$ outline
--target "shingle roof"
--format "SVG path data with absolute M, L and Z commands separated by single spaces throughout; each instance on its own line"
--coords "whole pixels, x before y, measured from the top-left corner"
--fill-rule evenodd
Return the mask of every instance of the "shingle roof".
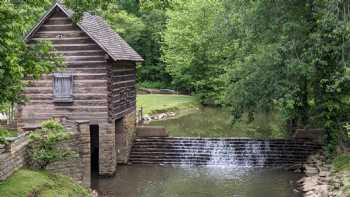
M 118 33 L 114 32 L 112 28 L 106 22 L 102 17 L 91 14 L 87 12 L 83 14 L 81 20 L 76 24 L 90 37 L 115 61 L 120 60 L 127 60 L 139 62 L 144 60 L 132 47 L 130 47 L 128 43 L 120 37 Z M 65 7 L 64 5 L 57 2 L 53 6 L 41 19 L 37 25 L 33 27 L 33 28 L 27 35 L 25 39 L 30 41 L 30 39 L 55 9 L 57 7 L 61 9 L 68 17 L 72 17 L 74 13 L 73 11 Z

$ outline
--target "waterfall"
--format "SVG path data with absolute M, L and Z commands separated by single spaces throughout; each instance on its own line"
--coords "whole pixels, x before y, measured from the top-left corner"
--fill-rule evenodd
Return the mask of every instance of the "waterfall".
M 291 165 L 305 161 L 308 155 L 320 149 L 320 145 L 300 140 L 286 140 L 282 139 L 270 140 L 241 139 L 239 138 L 207 138 L 185 137 L 150 137 L 148 138 L 138 138 L 133 146 L 130 158 L 131 163 L 150 164 L 158 164 L 193 165 L 222 166 L 237 167 L 255 167 L 276 166 Z

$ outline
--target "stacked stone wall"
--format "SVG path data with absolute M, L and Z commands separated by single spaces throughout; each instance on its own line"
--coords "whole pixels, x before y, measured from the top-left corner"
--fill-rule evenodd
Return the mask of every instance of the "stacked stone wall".
M 64 118 L 60 120 L 67 130 L 73 135 L 69 140 L 59 145 L 71 150 L 75 152 L 75 157 L 62 161 L 51 163 L 46 169 L 51 172 L 55 173 L 59 173 L 71 177 L 85 186 L 89 187 L 91 183 L 91 179 L 90 146 L 90 137 L 89 122 L 80 121 L 70 121 Z M 20 136 L 11 140 L 8 144 L 4 145 L 0 145 L 0 181 L 6 180 L 7 178 L 17 170 L 28 164 L 28 159 L 27 148 L 29 143 L 28 134 L 21 134 Z
M 90 137 L 89 122 L 79 122 L 71 121 L 65 119 L 61 120 L 67 131 L 71 133 L 71 138 L 62 144 L 59 145 L 67 150 L 71 150 L 75 155 L 71 158 L 66 160 L 55 162 L 49 165 L 48 165 L 46 169 L 52 172 L 61 174 L 72 177 L 75 180 L 79 182 L 88 187 L 90 186 L 90 178 L 91 174 L 90 167 Z
M 2 181 L 9 177 L 11 175 L 17 170 L 25 165 L 27 161 L 27 153 L 26 148 L 27 146 L 29 141 L 27 135 L 24 134 L 10 141 L 9 144 L 5 145 L 0 145 L 0 181 Z

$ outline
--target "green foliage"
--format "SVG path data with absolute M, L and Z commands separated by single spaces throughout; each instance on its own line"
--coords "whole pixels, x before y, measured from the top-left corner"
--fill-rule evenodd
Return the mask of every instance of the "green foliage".
M 24 32 L 28 31 L 29 26 L 36 19 L 35 15 L 27 16 L 32 13 L 30 12 L 33 4 L 34 5 L 34 1 L 30 3 L 19 1 L 14 1 L 15 3 L 14 2 L 7 0 L 0 2 L 0 20 L 2 21 L 0 27 L 0 36 L 1 34 L 0 44 L 0 105 L 8 103 L 17 103 L 22 101 L 25 99 L 19 95 L 25 85 L 23 79 L 28 78 L 38 78 L 41 74 L 53 71 L 60 62 L 60 59 L 49 53 L 51 46 L 47 43 L 41 43 L 34 45 L 27 45 L 24 43 L 23 36 Z M 41 5 L 44 6 L 45 2 Z
M 164 42 L 162 48 L 163 58 L 167 65 L 167 70 L 172 77 L 174 85 L 178 88 L 186 90 L 192 90 L 197 93 L 203 103 L 208 104 L 216 104 L 220 103 L 222 97 L 222 93 L 224 89 L 224 79 L 225 67 L 220 60 L 222 49 L 218 50 L 217 46 L 218 40 L 213 35 L 216 30 L 216 19 L 218 14 L 223 11 L 223 7 L 219 0 L 212 0 L 204 2 L 199 0 L 191 1 L 176 0 L 178 1 L 172 1 L 172 9 L 167 12 L 169 19 L 163 35 Z
M 160 0 L 162 1 L 146 0 L 139 1 L 131 0 L 102 0 L 98 1 L 92 0 L 84 1 L 86 0 L 65 0 L 63 3 L 75 11 L 74 21 L 78 21 L 81 17 L 83 12 L 87 11 L 94 14 L 95 13 L 104 17 L 112 27 L 116 31 L 145 59 L 142 69 L 139 69 L 138 81 L 162 81 L 169 82 L 170 78 L 168 74 L 165 70 L 165 65 L 160 58 L 161 36 L 161 32 L 164 30 L 167 17 L 165 13 L 170 4 L 168 1 Z
M 226 39 L 227 43 L 231 42 L 233 46 L 238 45 L 226 59 L 230 59 L 228 73 L 228 88 L 226 92 L 226 103 L 231 107 L 235 119 L 239 120 L 244 113 L 250 113 L 253 120 L 255 113 L 279 111 L 286 119 L 293 123 L 292 127 L 321 127 L 326 129 L 328 144 L 327 149 L 329 153 L 333 152 L 340 139 L 344 139 L 342 125 L 349 113 L 349 109 L 344 102 L 349 95 L 349 76 L 345 73 L 349 60 L 348 55 L 345 55 L 349 40 L 348 4 L 337 1 L 269 1 L 261 0 L 259 1 L 237 1 L 233 4 L 225 0 L 225 10 L 220 21 L 231 21 L 223 23 L 224 29 L 231 30 L 231 39 Z
M 12 197 L 32 196 L 41 197 L 58 197 L 56 196 L 65 197 L 87 197 L 91 196 L 90 192 L 85 188 L 78 183 L 74 181 L 69 177 L 58 175 L 51 174 L 45 171 L 33 171 L 25 169 L 20 169 L 5 181 L 0 183 L 0 192 L 1 196 Z
M 14 137 L 15 135 L 15 133 L 6 129 L 2 128 L 0 128 L 0 144 L 7 144 L 7 140 L 6 142 L 5 138 L 10 137 Z
M 139 88 L 140 87 L 145 88 L 162 89 L 169 88 L 169 85 L 164 82 L 160 81 L 144 81 L 140 83 L 138 83 Z
M 30 155 L 33 165 L 33 167 L 41 169 L 45 169 L 46 166 L 53 162 L 70 158 L 76 154 L 74 152 L 60 145 L 62 143 L 70 139 L 71 136 L 70 133 L 66 132 L 64 127 L 58 122 L 54 120 L 46 120 L 41 125 L 41 129 L 37 130 L 30 134 L 31 143 L 30 146 Z
M 106 9 L 111 5 L 115 4 L 118 2 L 115 0 L 65 0 L 63 1 L 65 5 L 75 11 L 74 12 L 73 20 L 77 22 L 78 21 L 80 20 L 84 12 L 90 12 L 91 14 L 95 14 L 99 8 L 100 9 L 104 10 Z
M 332 169 L 336 171 L 336 172 L 345 171 L 350 171 L 350 155 L 349 153 L 347 154 L 342 154 L 335 157 L 332 161 Z

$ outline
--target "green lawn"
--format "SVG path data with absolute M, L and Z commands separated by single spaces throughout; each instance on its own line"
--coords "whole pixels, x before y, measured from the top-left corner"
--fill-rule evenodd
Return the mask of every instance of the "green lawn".
M 143 108 L 144 112 L 144 114 L 150 114 L 148 115 L 159 113 L 173 111 L 184 109 L 193 108 L 199 106 L 199 102 L 198 101 L 195 97 L 191 96 L 181 95 L 175 95 L 155 94 L 148 94 L 144 95 L 138 95 L 137 98 L 137 105 L 138 109 Z
M 88 191 L 77 183 L 73 181 L 69 177 L 58 175 L 54 175 L 50 174 L 45 171 L 34 171 L 23 169 L 18 171 L 5 181 L 0 183 L 0 196 L 9 197 L 26 197 L 30 196 L 43 197 L 86 197 L 91 196 Z

